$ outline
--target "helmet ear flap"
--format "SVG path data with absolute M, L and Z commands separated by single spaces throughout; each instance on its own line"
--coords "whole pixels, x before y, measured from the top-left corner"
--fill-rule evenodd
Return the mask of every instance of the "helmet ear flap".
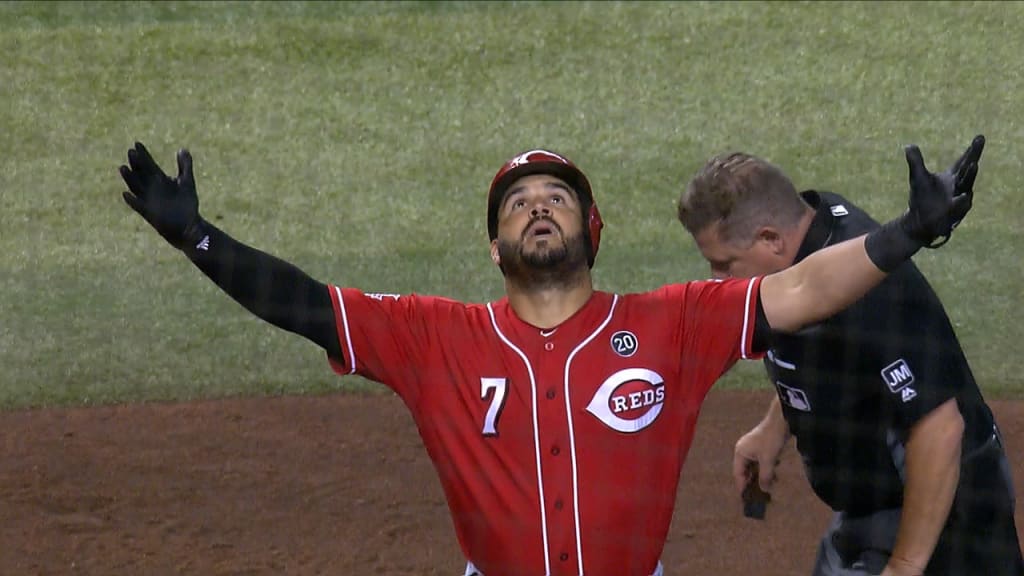
M 588 260 L 588 264 L 592 267 L 594 263 L 600 242 L 601 231 L 604 225 L 602 218 L 596 204 L 592 202 L 588 211 L 586 225 L 590 241 L 590 252 Z

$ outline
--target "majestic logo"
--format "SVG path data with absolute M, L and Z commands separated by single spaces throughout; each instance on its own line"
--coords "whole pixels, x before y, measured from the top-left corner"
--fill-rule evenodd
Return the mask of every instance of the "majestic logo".
M 881 372 L 882 379 L 887 385 L 892 393 L 896 393 L 913 383 L 915 379 L 906 361 L 901 358 L 895 362 L 885 367 Z
M 641 368 L 631 368 L 616 372 L 604 381 L 598 389 L 586 409 L 605 424 L 614 430 L 625 433 L 635 433 L 651 425 L 661 412 L 665 397 L 664 379 L 654 371 Z
M 806 394 L 803 390 L 789 386 L 777 381 L 776 384 L 779 396 L 782 403 L 796 410 L 807 412 L 811 412 L 811 406 Z
M 611 336 L 610 343 L 614 352 L 620 356 L 625 357 L 629 357 L 635 354 L 638 348 L 638 341 L 636 337 L 632 332 L 626 331 L 618 331 Z

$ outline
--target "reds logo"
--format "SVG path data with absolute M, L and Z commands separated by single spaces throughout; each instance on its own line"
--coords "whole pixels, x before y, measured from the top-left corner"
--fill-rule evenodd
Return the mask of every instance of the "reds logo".
M 535 149 L 523 153 L 517 156 L 510 161 L 510 167 L 516 167 L 529 162 L 529 156 L 538 153 L 544 154 L 555 157 L 566 163 L 569 163 L 564 157 L 549 151 L 541 149 Z
M 598 389 L 586 409 L 609 427 L 619 432 L 628 433 L 638 432 L 653 423 L 662 410 L 665 392 L 663 378 L 655 372 L 641 368 L 632 368 L 619 371 L 607 378 Z

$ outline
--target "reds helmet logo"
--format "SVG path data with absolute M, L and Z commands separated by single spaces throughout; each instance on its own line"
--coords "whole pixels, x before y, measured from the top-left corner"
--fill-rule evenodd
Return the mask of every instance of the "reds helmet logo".
M 665 392 L 663 378 L 655 372 L 641 368 L 631 368 L 617 372 L 606 379 L 598 389 L 586 409 L 605 424 L 614 430 L 625 433 L 635 433 L 652 424 L 662 410 Z
M 529 162 L 529 157 L 534 154 L 543 154 L 557 158 L 568 165 L 568 160 L 559 155 L 549 151 L 541 149 L 535 149 L 523 153 L 517 156 L 510 161 L 510 168 L 525 164 Z

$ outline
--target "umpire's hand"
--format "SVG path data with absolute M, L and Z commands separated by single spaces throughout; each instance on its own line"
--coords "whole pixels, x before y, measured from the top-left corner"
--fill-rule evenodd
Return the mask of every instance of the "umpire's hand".
M 198 201 L 192 169 L 192 159 L 188 150 L 182 149 L 177 153 L 178 175 L 174 180 L 168 177 L 157 164 L 143 145 L 137 142 L 128 152 L 128 166 L 119 166 L 119 172 L 130 191 L 122 193 L 125 202 L 138 213 L 166 240 L 174 247 L 182 249 L 198 242 L 201 236 L 201 220 L 198 210 Z
M 764 519 L 767 504 L 771 501 L 770 490 L 776 478 L 775 471 L 787 439 L 786 429 L 769 426 L 762 423 L 742 436 L 735 444 L 732 469 L 733 478 L 744 505 L 744 515 L 751 518 Z
M 959 159 L 947 170 L 938 174 L 930 173 L 925 166 L 920 149 L 915 145 L 906 146 L 905 153 L 909 169 L 910 195 L 908 209 L 901 222 L 907 234 L 921 245 L 932 248 L 940 246 L 946 242 L 954 229 L 972 207 L 973 197 L 973 186 L 978 170 L 978 165 L 985 143 L 984 135 L 978 135 Z M 939 243 L 935 244 L 938 238 L 943 238 Z

